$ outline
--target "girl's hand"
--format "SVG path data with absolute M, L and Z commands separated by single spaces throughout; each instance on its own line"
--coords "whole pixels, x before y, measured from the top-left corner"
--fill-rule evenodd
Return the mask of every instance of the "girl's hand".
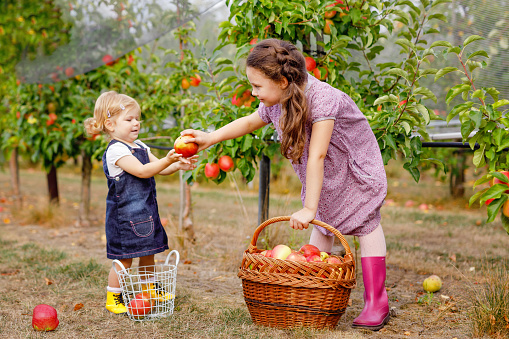
M 185 135 L 189 135 L 193 137 L 194 138 L 185 140 L 186 143 L 193 142 L 194 142 L 199 145 L 198 149 L 198 153 L 199 152 L 209 147 L 214 143 L 211 139 L 210 134 L 202 131 L 190 129 L 186 129 L 181 132 L 181 136 Z
M 310 221 L 311 221 L 315 218 L 316 212 L 311 210 L 307 208 L 304 208 L 300 210 L 292 214 L 292 215 L 289 222 L 291 227 L 297 230 L 300 230 L 307 229 Z
M 198 161 L 198 155 L 194 155 L 194 156 L 186 158 L 180 158 L 179 161 L 174 164 L 175 169 L 178 170 L 182 170 L 186 171 L 195 169 L 196 167 L 195 163 Z
M 179 161 L 182 157 L 182 154 L 175 153 L 175 150 L 173 149 L 171 150 L 170 150 L 166 156 L 167 161 L 171 164 L 170 165 L 174 163 Z

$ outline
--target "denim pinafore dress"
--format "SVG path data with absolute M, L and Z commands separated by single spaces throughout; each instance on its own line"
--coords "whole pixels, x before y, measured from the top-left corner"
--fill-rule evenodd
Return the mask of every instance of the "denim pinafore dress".
M 104 171 L 109 189 L 106 201 L 106 216 L 105 225 L 107 244 L 107 258 L 112 259 L 122 259 L 133 258 L 156 254 L 168 249 L 168 238 L 160 220 L 156 198 L 155 178 L 139 178 L 124 171 L 119 176 L 111 177 L 107 168 L 106 153 L 110 146 L 121 141 L 111 140 L 102 158 Z M 126 145 L 134 156 L 143 164 L 150 163 L 147 148 L 134 148 Z

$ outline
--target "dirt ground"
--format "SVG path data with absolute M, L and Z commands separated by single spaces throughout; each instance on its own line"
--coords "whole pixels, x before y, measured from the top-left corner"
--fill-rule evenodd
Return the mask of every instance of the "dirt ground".
M 391 180 L 388 202 L 383 209 L 382 223 L 386 235 L 388 252 L 386 285 L 390 301 L 392 319 L 386 327 L 378 332 L 350 329 L 351 321 L 361 312 L 363 287 L 360 265 L 360 253 L 356 252 L 352 236 L 347 238 L 359 261 L 357 268 L 357 287 L 351 292 L 351 302 L 335 330 L 306 333 L 281 331 L 269 332 L 271 336 L 290 338 L 305 337 L 336 338 L 472 338 L 472 330 L 468 315 L 473 295 L 483 281 L 482 269 L 487 262 L 506 265 L 509 254 L 509 238 L 498 221 L 488 225 L 484 224 L 485 211 L 478 209 L 466 209 L 464 200 L 452 201 L 443 196 L 447 185 L 425 177 L 419 185 L 405 179 Z M 226 189 L 203 185 L 193 188 L 193 215 L 197 240 L 195 244 L 183 248 L 175 239 L 170 241 L 170 247 L 179 249 L 181 256 L 177 279 L 177 291 L 185 291 L 198 303 L 214 300 L 224 307 L 235 309 L 245 309 L 241 284 L 237 271 L 242 255 L 252 235 L 257 219 L 257 192 L 244 188 L 241 201 L 231 181 Z M 107 268 L 112 264 L 106 259 L 104 231 L 101 221 L 104 211 L 105 183 L 99 175 L 93 182 L 93 206 L 95 221 L 86 227 L 76 224 L 79 176 L 73 173 L 61 174 L 60 179 L 62 216 L 52 215 L 57 224 L 26 222 L 45 198 L 44 175 L 36 171 L 23 171 L 24 195 L 23 210 L 15 210 L 11 199 L 8 173 L 0 173 L 0 197 L 6 197 L 0 217 L 0 241 L 14 241 L 18 244 L 34 243 L 47 248 L 60 250 L 71 254 L 74 260 L 86 261 L 92 258 Z M 171 240 L 178 220 L 178 182 L 158 182 L 158 198 L 162 216 L 169 219 L 167 230 Z M 12 321 L 13 314 L 23 314 L 26 324 L 24 330 L 6 332 L 13 337 L 36 337 L 30 330 L 30 317 L 24 304 L 9 310 L 0 310 L 0 318 L 5 325 Z M 272 194 L 271 216 L 287 215 L 299 205 L 298 196 Z M 272 231 L 268 236 L 278 239 L 290 238 L 287 243 L 299 246 L 307 241 L 310 232 L 293 233 L 286 231 Z M 423 279 L 432 274 L 438 274 L 443 279 L 443 289 L 431 296 L 424 294 L 422 286 Z M 0 262 L 0 285 L 11 286 L 17 277 L 12 272 L 12 265 Z M 139 333 L 123 332 L 122 338 L 146 337 Z M 103 299 L 85 306 L 103 310 Z M 185 332 L 168 333 L 159 337 L 186 337 Z M 52 337 L 74 337 L 61 330 L 53 333 Z M 267 337 L 268 332 L 249 331 L 255 337 Z M 222 334 L 218 337 L 252 337 L 247 335 Z M 415 196 L 412 207 L 404 207 L 410 198 Z M 176 311 L 173 317 L 186 317 L 185 313 Z M 187 332 L 189 337 L 201 337 L 195 332 Z M 418 208 L 421 203 L 428 203 L 428 209 Z M 102 337 L 99 332 L 92 332 L 91 337 Z M 166 254 L 160 254 L 156 259 L 164 260 Z M 25 288 L 31 288 L 27 282 L 21 282 Z M 242 324 L 255 330 L 256 325 Z M 215 337 L 205 333 L 202 337 Z M 110 334 L 104 337 L 117 337 Z

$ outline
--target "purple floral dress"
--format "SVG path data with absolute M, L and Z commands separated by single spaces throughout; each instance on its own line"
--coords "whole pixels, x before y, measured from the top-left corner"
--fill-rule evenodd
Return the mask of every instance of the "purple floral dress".
M 302 184 L 301 199 L 304 204 L 306 192 L 306 170 L 312 127 L 313 123 L 323 120 L 334 119 L 334 127 L 324 164 L 324 178 L 316 218 L 338 229 L 342 234 L 360 236 L 369 234 L 377 227 L 381 219 L 380 209 L 387 194 L 387 179 L 379 146 L 366 118 L 350 97 L 341 91 L 309 75 L 306 90 L 306 94 L 309 112 L 306 127 L 307 139 L 301 163 L 292 165 Z M 267 108 L 262 102 L 258 109 L 258 114 L 264 122 L 273 124 L 278 134 L 281 135 L 279 120 L 281 113 L 281 105 L 275 105 Z M 317 227 L 323 234 L 332 235 L 332 233 L 321 227 Z

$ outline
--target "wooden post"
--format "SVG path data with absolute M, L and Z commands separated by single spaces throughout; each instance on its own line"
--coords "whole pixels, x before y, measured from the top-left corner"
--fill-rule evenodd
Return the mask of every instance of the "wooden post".
M 90 209 L 90 200 L 91 182 L 92 164 L 92 160 L 90 156 L 86 154 L 87 153 L 82 149 L 82 172 L 81 193 L 80 212 L 79 219 L 81 225 L 88 226 L 90 223 L 89 219 Z
M 259 197 L 258 220 L 259 225 L 268 219 L 269 213 L 269 200 L 270 178 L 270 159 L 266 155 L 262 155 L 262 158 L 260 163 L 259 186 Z
M 13 148 L 10 159 L 9 160 L 9 165 L 11 176 L 11 183 L 13 191 L 14 199 L 14 201 L 17 206 L 17 207 L 21 207 L 21 203 L 22 201 L 20 191 L 19 165 L 18 160 L 18 155 L 17 148 Z
M 58 182 L 57 181 L 57 170 L 55 166 L 52 166 L 47 174 L 47 182 L 50 201 L 50 203 L 54 203 L 58 204 L 59 202 Z

